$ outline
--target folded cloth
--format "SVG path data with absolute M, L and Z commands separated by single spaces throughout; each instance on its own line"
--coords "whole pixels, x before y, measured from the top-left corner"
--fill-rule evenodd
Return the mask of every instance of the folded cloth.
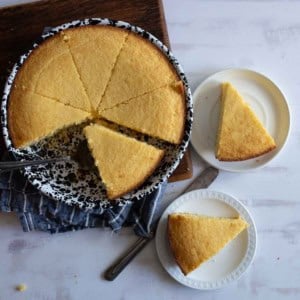
M 166 182 L 153 192 L 142 199 L 134 202 L 133 201 L 122 205 L 116 204 L 110 208 L 98 210 L 83 210 L 75 206 L 70 206 L 62 202 L 59 202 L 47 196 L 40 192 L 18 171 L 12 171 L 0 174 L 0 211 L 7 212 L 17 212 L 24 232 L 35 230 L 47 231 L 53 233 L 80 230 L 78 229 L 109 226 L 113 231 L 117 231 L 124 226 L 133 226 L 133 230 L 137 235 L 147 237 L 151 235 L 152 225 L 157 221 L 157 214 L 164 190 L 166 186 Z M 1 160 L 9 160 L 8 154 L 4 153 Z

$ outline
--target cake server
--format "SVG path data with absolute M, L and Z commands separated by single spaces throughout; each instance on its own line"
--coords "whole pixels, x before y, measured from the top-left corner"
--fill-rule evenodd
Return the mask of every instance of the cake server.
M 142 249 L 152 240 L 155 235 L 155 231 L 161 214 L 163 212 L 160 212 L 156 222 L 152 225 L 152 231 L 150 237 L 140 237 L 116 262 L 105 271 L 104 276 L 105 280 L 113 281 L 125 268 Z M 206 188 L 215 180 L 219 173 L 218 169 L 213 167 L 209 167 L 202 171 L 195 179 L 181 194 L 181 195 L 190 191 L 198 189 L 202 189 Z
M 37 160 L 27 161 L 1 161 L 0 164 L 0 173 L 7 172 L 11 171 L 12 170 L 20 169 L 25 167 L 32 166 L 40 165 L 44 164 L 53 163 L 61 161 L 69 161 L 71 158 L 67 156 L 65 157 L 56 158 L 46 159 Z

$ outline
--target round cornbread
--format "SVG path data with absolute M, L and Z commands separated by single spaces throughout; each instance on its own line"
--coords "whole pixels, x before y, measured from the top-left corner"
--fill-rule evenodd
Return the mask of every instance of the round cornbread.
M 100 119 L 105 119 L 151 137 L 175 145 L 181 145 L 185 126 L 186 114 L 185 91 L 178 73 L 165 54 L 152 43 L 133 32 L 120 28 L 108 26 L 83 26 L 64 30 L 48 38 L 31 52 L 18 71 L 11 88 L 7 112 L 9 133 L 14 147 L 20 149 L 31 145 L 67 127 L 83 123 L 88 119 L 92 123 Z M 140 186 L 151 175 L 162 159 L 160 154 L 157 160 L 152 162 L 152 167 L 147 166 L 148 171 L 142 172 L 141 178 L 135 178 Z M 112 191 L 113 196 L 107 198 L 111 199 L 125 194 Z M 123 188 L 126 192 L 138 186 L 133 184 L 130 189 Z M 141 163 L 140 168 L 145 167 Z M 101 167 L 99 171 L 101 177 Z

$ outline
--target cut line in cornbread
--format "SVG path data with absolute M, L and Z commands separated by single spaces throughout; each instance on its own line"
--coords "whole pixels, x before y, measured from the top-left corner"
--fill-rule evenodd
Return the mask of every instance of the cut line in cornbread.
M 224 248 L 224 247 L 248 226 L 247 222 L 240 218 L 227 218 L 211 217 L 186 213 L 173 213 L 168 216 L 168 236 L 170 247 L 176 261 L 185 276 L 197 268 L 203 263 L 211 258 Z
M 175 144 L 180 144 L 183 135 L 185 118 L 185 97 L 183 85 L 174 67 L 169 61 L 166 55 L 152 43 L 137 34 L 124 29 L 110 26 L 84 26 L 64 30 L 48 38 L 33 50 L 18 71 L 11 89 L 11 94 L 14 94 L 14 90 L 31 92 L 36 103 L 38 97 L 42 100 L 39 107 L 43 105 L 48 108 L 53 103 L 60 103 L 91 114 L 89 118 L 95 120 L 102 117 L 108 120 L 156 138 Z M 15 134 L 11 135 L 14 145 L 27 145 L 33 142 L 26 130 L 18 130 L 19 141 L 14 141 Z M 29 99 L 27 94 L 26 99 L 19 102 L 20 112 L 25 111 L 29 114 Z M 69 118 L 64 125 L 64 115 L 55 125 L 61 124 L 61 128 L 68 126 Z M 17 112 L 8 112 L 9 124 L 13 123 L 12 116 L 16 117 Z M 47 135 L 43 130 L 41 138 L 51 135 L 54 131 L 50 130 Z M 47 118 L 55 118 L 51 115 L 52 110 L 48 109 Z M 19 142 L 23 131 L 25 144 Z M 35 117 L 35 126 L 39 127 L 37 123 L 38 117 Z M 19 98 L 22 96 L 19 92 L 15 92 Z M 48 126 L 41 125 L 44 131 Z M 22 103 L 26 103 L 26 107 L 22 108 Z M 43 123 L 43 116 L 39 116 L 42 123 Z M 32 132 L 39 132 L 35 127 Z M 23 118 L 18 115 L 19 121 Z M 9 105 L 9 110 L 14 105 Z M 37 136 L 35 141 L 40 140 Z M 45 112 L 45 108 L 40 110 Z M 45 104 L 46 100 L 50 102 Z
M 120 51 L 125 42 L 129 32 L 115 27 L 107 26 L 85 26 L 79 29 L 69 29 L 62 32 L 62 38 L 69 47 L 79 74 L 87 93 L 91 103 L 92 109 L 96 111 L 111 76 Z
M 52 99 L 47 98 L 27 90 L 19 89 L 14 88 L 10 95 L 8 115 L 9 122 L 8 124 L 13 143 L 16 148 L 21 148 L 29 145 L 41 139 L 52 135 L 60 129 L 83 122 L 89 118 L 90 114 L 84 111 L 63 104 Z
M 176 144 L 180 144 L 182 137 L 184 128 L 185 116 L 185 104 L 184 91 L 182 81 L 176 82 L 141 96 L 132 99 L 125 103 L 115 106 L 115 107 L 101 112 L 101 117 L 115 123 L 145 134 Z
M 234 87 L 229 83 L 223 83 L 222 85 L 221 108 L 219 120 L 219 126 L 215 152 L 216 158 L 221 161 L 241 161 L 256 157 L 271 151 L 276 147 L 275 141 L 268 132 L 247 103 L 243 99 Z
M 18 72 L 14 82 L 13 87 L 26 89 L 56 100 L 64 104 L 69 105 L 75 108 L 90 112 L 91 108 L 90 102 L 87 96 L 68 47 L 61 39 L 61 35 L 56 35 L 53 37 L 49 38 L 32 51 Z
M 134 33 L 130 33 L 119 55 L 109 82 L 98 108 L 99 112 L 116 105 L 151 91 L 155 88 L 161 87 L 173 82 L 179 81 L 178 75 L 164 53 L 161 52 L 155 45 Z

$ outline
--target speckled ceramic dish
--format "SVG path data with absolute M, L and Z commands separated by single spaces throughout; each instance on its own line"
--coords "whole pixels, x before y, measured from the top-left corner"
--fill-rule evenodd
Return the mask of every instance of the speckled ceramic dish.
M 112 26 L 122 28 L 134 32 L 148 40 L 164 53 L 174 67 L 184 84 L 186 99 L 186 118 L 184 135 L 181 144 L 177 146 L 164 144 L 163 146 L 166 150 L 166 154 L 162 162 L 155 172 L 153 173 L 141 187 L 118 199 L 118 203 L 122 204 L 130 199 L 137 200 L 154 190 L 158 185 L 169 177 L 178 165 L 187 147 L 191 131 L 192 119 L 192 107 L 191 94 L 186 77 L 179 63 L 167 47 L 160 41 L 151 34 L 140 28 L 121 21 L 114 21 L 107 19 L 92 18 L 80 21 L 78 20 L 53 28 L 49 32 L 45 34 L 35 43 L 30 51 L 20 57 L 19 61 L 15 65 L 6 83 L 4 91 L 1 114 L 4 139 L 7 147 L 17 160 L 28 159 L 32 160 L 40 158 L 57 157 L 71 155 L 77 151 L 78 146 L 84 139 L 82 132 L 82 128 L 84 124 L 66 129 L 59 132 L 53 136 L 21 150 L 14 147 L 9 134 L 8 125 L 7 112 L 11 87 L 18 71 L 33 49 L 46 39 L 65 29 L 74 27 L 90 25 L 97 26 Z M 84 170 L 74 161 L 69 162 L 63 162 L 50 165 L 34 167 L 28 167 L 24 169 L 24 174 L 34 186 L 47 195 L 59 201 L 65 202 L 71 205 L 77 205 L 82 208 L 90 209 L 102 207 L 106 207 L 111 204 L 106 197 L 105 189 L 98 176 L 96 170 Z M 156 140 L 148 137 L 146 142 L 155 144 L 160 143 Z M 145 136 L 137 134 L 137 138 L 143 140 Z M 127 129 L 121 128 L 125 132 Z

